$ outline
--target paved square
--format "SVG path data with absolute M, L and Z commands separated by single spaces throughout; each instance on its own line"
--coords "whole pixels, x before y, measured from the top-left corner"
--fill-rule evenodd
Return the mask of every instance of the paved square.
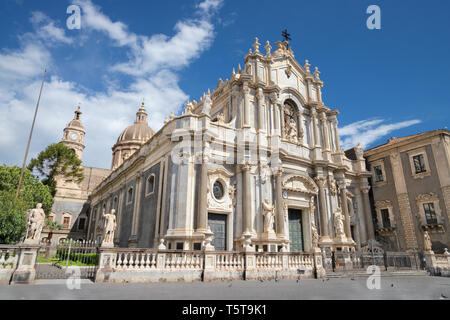
M 172 299 L 187 300 L 266 300 L 270 299 L 293 300 L 324 299 L 431 299 L 437 300 L 450 298 L 450 278 L 422 276 L 382 277 L 380 290 L 369 290 L 366 285 L 367 277 L 331 279 L 327 280 L 303 279 L 298 284 L 295 280 L 267 281 L 251 281 L 176 283 L 120 284 L 94 284 L 83 282 L 80 290 L 69 290 L 63 280 L 45 284 L 4 286 L 0 286 L 0 299 L 41 299 L 70 300 L 113 299 L 126 300 L 130 299 L 145 300 L 168 300 Z

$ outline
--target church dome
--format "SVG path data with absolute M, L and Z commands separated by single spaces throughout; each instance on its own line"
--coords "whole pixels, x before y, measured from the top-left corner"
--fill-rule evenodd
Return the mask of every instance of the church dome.
M 129 126 L 122 132 L 117 141 L 117 143 L 121 142 L 136 141 L 136 140 L 145 142 L 149 139 L 154 135 L 154 131 L 149 127 L 147 123 L 136 123 L 134 124 Z
M 154 135 L 154 132 L 148 124 L 147 121 L 147 117 L 148 115 L 144 106 L 144 102 L 136 114 L 136 120 L 133 124 L 129 126 L 121 133 L 112 149 L 113 150 L 112 169 L 119 167 L 123 162 L 123 161 L 129 157 L 137 150 Z

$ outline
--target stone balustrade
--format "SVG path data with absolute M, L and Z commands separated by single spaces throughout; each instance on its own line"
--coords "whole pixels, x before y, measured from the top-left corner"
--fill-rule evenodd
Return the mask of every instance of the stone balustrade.
M 136 282 L 181 281 L 202 281 L 233 279 L 249 279 L 275 277 L 275 271 L 279 277 L 285 278 L 303 276 L 312 278 L 315 266 L 313 253 L 262 253 L 248 252 L 190 251 L 168 250 L 160 251 L 151 249 L 101 248 L 100 263 L 95 282 Z
M 244 257 L 242 253 L 231 253 L 225 252 L 227 253 L 215 253 L 216 259 L 216 264 L 215 268 L 219 270 L 228 270 L 232 269 L 239 270 L 243 270 L 244 268 L 245 262 Z
M 9 284 L 13 273 L 16 268 L 18 260 L 19 252 L 19 248 L 16 246 L 1 245 L 0 248 L 0 285 L 5 285 Z

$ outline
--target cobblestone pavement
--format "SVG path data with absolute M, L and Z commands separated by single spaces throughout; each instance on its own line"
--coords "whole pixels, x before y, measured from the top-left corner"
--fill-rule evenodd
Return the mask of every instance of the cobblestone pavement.
M 166 300 L 172 299 L 205 300 L 266 300 L 273 299 L 292 300 L 325 299 L 450 299 L 450 278 L 422 276 L 414 276 L 400 277 L 382 277 L 380 289 L 369 290 L 366 285 L 367 278 L 363 277 L 353 279 L 347 278 L 323 280 L 307 279 L 300 280 L 297 284 L 296 280 L 266 281 L 250 281 L 178 283 L 119 284 L 93 284 L 86 280 L 82 280 L 81 289 L 69 290 L 64 280 L 50 281 L 40 281 L 33 285 L 0 286 L 0 299 L 61 299 L 66 300 L 117 299 L 124 300 L 128 299 L 151 300 L 161 299 Z

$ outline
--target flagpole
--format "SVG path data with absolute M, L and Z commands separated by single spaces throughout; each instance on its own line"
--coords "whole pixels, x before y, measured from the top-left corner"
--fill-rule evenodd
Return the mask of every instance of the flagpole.
M 42 81 L 42 82 L 38 99 L 37 103 L 30 133 L 27 146 L 23 164 L 16 193 L 16 198 L 18 197 L 20 190 L 21 184 L 23 177 L 25 167 L 29 150 L 31 140 L 35 123 L 36 118 L 38 110 L 42 92 L 44 84 L 47 71 L 46 69 L 43 76 Z

